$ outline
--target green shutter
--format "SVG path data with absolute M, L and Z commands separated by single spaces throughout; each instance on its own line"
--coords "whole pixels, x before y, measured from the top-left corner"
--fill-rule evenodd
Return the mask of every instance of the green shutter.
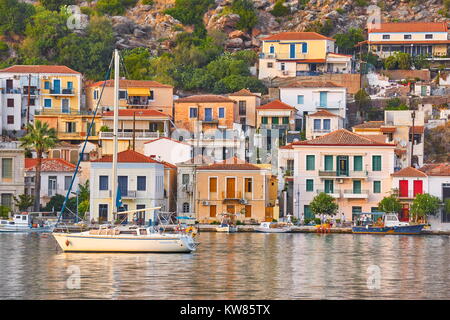
M 361 192 L 361 181 L 359 180 L 354 180 L 353 183 L 353 193 L 356 194 L 360 194 Z
M 306 182 L 306 191 L 314 191 L 314 180 L 310 179 L 307 179 Z
M 262 124 L 267 124 L 268 122 L 268 117 L 262 117 Z
M 306 170 L 315 170 L 315 156 L 313 155 L 307 155 L 306 158 L 307 162 L 306 160 Z
M 372 156 L 372 170 L 375 171 L 381 171 L 382 164 L 381 163 L 381 156 Z
M 283 117 L 283 124 L 289 124 L 289 117 Z
M 308 205 L 305 205 L 304 208 L 304 216 L 305 214 L 304 218 L 306 219 L 310 219 L 314 218 L 314 215 L 312 211 Z
M 362 171 L 363 166 L 362 163 L 362 156 L 354 156 L 354 171 Z
M 325 171 L 332 171 L 333 169 L 333 156 L 329 155 L 325 155 Z
M 325 180 L 325 193 L 334 193 L 334 187 L 333 180 Z
M 279 124 L 279 118 L 277 117 L 272 117 L 272 124 Z
M 374 181 L 373 184 L 373 193 L 381 193 L 381 182 L 379 181 Z

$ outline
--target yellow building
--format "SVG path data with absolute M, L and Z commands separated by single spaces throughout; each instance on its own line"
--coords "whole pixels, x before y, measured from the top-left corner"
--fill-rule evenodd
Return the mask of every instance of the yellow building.
M 254 222 L 271 221 L 278 218 L 278 210 L 276 210 L 277 186 L 277 180 L 271 173 L 270 169 L 251 164 L 236 158 L 232 158 L 219 163 L 198 167 L 196 172 L 197 218 L 200 222 L 205 222 L 220 221 L 222 213 L 235 214 L 235 220 L 250 222 Z
M 448 38 L 448 22 L 409 22 L 407 23 L 383 23 L 371 26 L 368 30 L 368 40 L 361 42 L 356 46 L 361 47 L 362 52 L 366 52 L 366 47 L 368 47 L 368 51 L 377 55 L 381 58 L 386 58 L 397 52 L 404 52 L 413 56 L 422 55 L 433 57 L 444 57 L 448 55 L 448 50 L 450 42 Z
M 335 53 L 335 40 L 314 32 L 282 32 L 262 39 L 262 50 L 259 61 L 259 79 L 264 79 L 278 77 L 290 77 L 319 74 L 324 72 L 333 73 L 337 72 L 342 73 L 348 73 L 352 71 L 351 56 L 339 54 Z

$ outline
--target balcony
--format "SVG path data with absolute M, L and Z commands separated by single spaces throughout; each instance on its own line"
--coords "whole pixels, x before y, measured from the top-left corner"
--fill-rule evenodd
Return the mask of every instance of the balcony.
M 340 101 L 336 102 L 332 102 L 322 103 L 316 101 L 315 103 L 315 107 L 317 108 L 330 109 L 340 109 L 342 104 Z
M 275 53 L 260 53 L 259 56 L 260 59 L 275 59 L 277 58 L 277 54 Z
M 70 88 L 67 88 L 59 90 L 51 89 L 43 89 L 47 91 L 47 93 L 42 93 L 45 95 L 62 96 L 74 96 L 75 94 L 74 89 Z
M 314 129 L 313 132 L 315 134 L 323 134 L 330 133 L 331 131 L 331 129 Z
M 164 133 L 156 132 L 149 132 L 146 131 L 142 132 L 135 132 L 133 135 L 133 132 L 118 132 L 118 139 L 123 139 L 132 140 L 133 136 L 137 139 L 151 139 L 158 138 L 165 135 Z M 109 131 L 101 131 L 99 137 L 101 139 L 113 139 L 113 132 Z
M 6 94 L 21 94 L 21 90 L 18 88 L 6 88 L 5 91 Z
M 343 194 L 343 198 L 352 199 L 367 199 L 368 197 L 369 191 L 367 190 L 344 190 Z
M 35 110 L 35 115 L 80 115 L 93 116 L 93 111 L 89 110 L 85 110 L 81 111 L 69 109 L 70 110 L 65 110 L 68 112 L 62 112 L 60 108 L 58 107 L 53 107 L 55 108 L 51 108 L 39 110 Z
M 368 176 L 368 171 L 350 171 L 347 175 L 339 174 L 338 176 L 337 171 L 331 171 L 319 170 L 319 177 L 328 178 L 332 178 L 343 179 L 347 178 L 354 179 L 366 179 Z
M 137 197 L 137 191 L 133 190 L 121 190 L 121 195 L 122 199 L 136 199 Z M 109 197 L 112 197 L 112 192 L 113 191 L 109 190 Z
M 403 191 L 401 192 L 397 191 L 398 198 L 401 199 L 414 199 L 416 194 L 415 195 L 413 190 L 409 190 L 406 192 L 407 191 Z
M 340 192 L 339 190 L 334 190 L 331 192 L 327 192 L 323 189 L 320 189 L 316 190 L 317 194 L 324 193 L 325 193 L 329 195 L 332 197 L 337 199 L 341 197 Z

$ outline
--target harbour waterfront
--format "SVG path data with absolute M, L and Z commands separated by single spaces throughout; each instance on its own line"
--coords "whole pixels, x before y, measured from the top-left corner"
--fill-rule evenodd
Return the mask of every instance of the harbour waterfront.
M 191 254 L 120 254 L 62 253 L 51 235 L 27 234 L 0 234 L 0 268 L 4 276 L 0 278 L 0 299 L 7 299 L 449 299 L 450 257 L 449 236 L 385 236 L 338 234 L 274 234 L 240 233 L 232 234 L 202 233 L 197 237 L 201 244 L 198 250 Z M 367 282 L 370 275 L 368 268 L 378 266 L 381 273 L 379 289 L 369 289 Z

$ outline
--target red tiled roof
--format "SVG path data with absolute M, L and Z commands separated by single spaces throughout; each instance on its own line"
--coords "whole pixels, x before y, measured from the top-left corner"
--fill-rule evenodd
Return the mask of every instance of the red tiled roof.
M 429 176 L 450 176 L 450 163 L 437 163 L 435 164 L 426 164 L 421 168 L 418 169 L 423 172 Z
M 120 80 L 119 81 L 119 86 L 121 89 L 132 88 L 173 88 L 172 86 L 160 83 L 156 81 L 140 80 L 132 80 L 122 79 Z M 101 87 L 105 81 L 99 81 L 88 86 L 91 87 Z M 110 80 L 106 80 L 106 87 L 113 87 L 114 85 L 114 80 L 112 79 Z
M 336 83 L 329 81 L 297 81 L 292 83 L 285 86 L 280 87 L 283 88 L 332 88 L 336 87 L 341 88 L 342 86 L 336 84 Z
M 386 127 L 384 126 L 380 128 L 380 131 L 384 133 L 392 133 L 396 131 L 396 127 Z
M 173 139 L 169 137 L 158 137 L 160 138 L 153 139 L 146 142 L 143 144 L 148 144 L 153 142 L 158 141 L 163 139 L 172 141 L 178 143 L 188 145 L 190 145 L 186 143 L 175 139 Z
M 367 121 L 360 124 L 353 126 L 353 128 L 360 129 L 373 129 L 380 128 L 384 123 L 384 121 Z
M 351 132 L 345 129 L 340 129 L 324 135 L 320 137 L 310 140 L 293 142 L 292 145 L 326 145 L 347 146 L 351 145 L 358 146 L 389 146 L 393 147 L 396 145 L 385 143 L 383 143 L 370 138 L 370 136 L 362 135 Z
M 450 40 L 425 40 L 413 41 L 409 40 L 399 41 L 394 41 L 387 40 L 383 41 L 365 41 L 357 44 L 356 46 L 367 43 L 368 44 L 393 44 L 391 45 L 400 44 L 449 44 Z
M 233 157 L 222 162 L 220 162 L 197 168 L 200 170 L 261 170 L 261 168 L 257 166 L 244 161 L 245 160 L 238 159 L 237 157 Z
M 261 39 L 262 41 L 275 40 L 330 40 L 334 41 L 336 40 L 328 37 L 327 37 L 315 32 L 283 32 L 275 34 L 274 34 L 267 37 Z
M 306 116 L 311 117 L 339 117 L 339 116 L 333 113 L 328 111 L 329 110 L 318 110 L 318 111 L 312 114 L 309 114 Z
M 295 108 L 279 100 L 275 100 L 263 105 L 262 105 L 256 108 L 257 110 L 272 109 L 286 110 L 287 109 L 292 110 L 296 110 Z
M 424 126 L 414 126 L 414 134 L 420 134 L 424 133 Z M 412 131 L 412 127 L 410 127 L 410 132 Z
M 381 23 L 379 28 L 371 27 L 369 25 L 368 32 L 371 33 L 378 33 L 385 32 L 383 33 L 398 32 L 448 32 L 448 27 L 447 22 L 401 22 L 397 23 Z
M 259 95 L 258 95 L 254 93 L 253 93 L 247 89 L 242 89 L 238 91 L 233 93 L 228 94 L 228 96 L 254 96 L 259 97 Z
M 42 159 L 42 163 L 41 170 L 43 172 L 73 172 L 77 166 L 65 160 L 57 158 L 45 158 L 47 159 Z M 38 159 L 34 158 L 25 158 L 25 171 L 34 171 L 37 164 Z
M 395 148 L 395 150 L 394 151 L 397 156 L 401 156 L 405 154 L 406 154 L 407 150 L 405 149 L 399 148 Z
M 279 149 L 293 149 L 292 143 L 291 143 L 289 144 L 288 144 L 284 146 L 279 147 Z
M 411 167 L 406 167 L 392 174 L 391 176 L 396 177 L 427 177 L 427 175 L 421 171 L 418 170 L 418 169 Z
M 161 162 L 146 156 L 142 154 L 132 150 L 124 150 L 126 151 L 119 152 L 118 155 L 118 162 L 131 163 L 161 163 Z M 113 158 L 112 155 L 106 155 L 101 158 L 96 160 L 92 160 L 91 162 L 112 162 Z
M 136 118 L 143 117 L 164 117 L 169 119 L 171 117 L 170 116 L 166 114 L 156 110 L 150 109 L 119 109 L 119 117 L 133 117 L 134 113 L 136 113 Z M 111 118 L 114 114 L 113 111 L 108 111 L 103 113 L 103 116 L 106 117 L 111 116 Z
M 219 95 L 193 95 L 175 100 L 175 103 L 182 102 L 200 102 L 198 103 L 205 102 L 230 102 L 234 103 L 234 100 L 232 100 L 227 97 Z
M 168 162 L 160 160 L 158 160 L 154 158 L 156 156 L 150 156 L 150 158 L 162 164 L 167 168 L 177 168 L 176 165 L 174 165 Z
M 80 73 L 66 66 L 60 65 L 13 65 L 15 66 L 8 67 L 1 70 L 0 72 L 11 73 L 51 73 L 72 74 L 80 74 Z

